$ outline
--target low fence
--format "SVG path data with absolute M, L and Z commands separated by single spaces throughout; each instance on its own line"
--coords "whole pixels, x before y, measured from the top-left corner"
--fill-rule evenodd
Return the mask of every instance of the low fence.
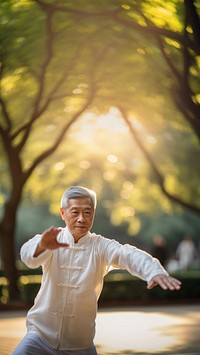
M 155 303 L 166 303 L 173 302 L 177 303 L 182 302 L 200 302 L 200 270 L 193 270 L 185 272 L 179 272 L 172 275 L 182 281 L 182 287 L 180 291 L 161 290 L 160 286 L 148 291 L 146 282 L 131 275 L 125 271 L 113 271 L 106 276 L 102 293 L 99 300 L 99 305 L 132 304 L 136 304 L 140 303 L 144 304 Z M 34 299 L 40 287 L 41 279 L 41 270 L 24 270 L 22 271 L 18 281 L 21 294 L 21 301 L 25 304 L 29 305 L 33 304 Z M 5 304 L 8 302 L 7 280 L 2 276 L 0 279 L 0 303 Z

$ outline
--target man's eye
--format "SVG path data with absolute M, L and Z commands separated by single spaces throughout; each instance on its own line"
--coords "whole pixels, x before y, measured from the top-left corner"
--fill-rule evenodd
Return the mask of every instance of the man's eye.
M 91 211 L 86 211 L 85 214 L 86 216 L 90 216 L 91 215 Z

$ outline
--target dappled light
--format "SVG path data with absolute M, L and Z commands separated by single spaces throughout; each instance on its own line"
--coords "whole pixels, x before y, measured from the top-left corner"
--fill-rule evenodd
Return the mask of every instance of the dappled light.
M 98 348 L 99 345 L 99 355 L 122 354 L 124 355 L 129 354 L 173 354 L 178 350 L 186 350 L 190 343 L 197 335 L 199 322 L 200 322 L 200 315 L 198 312 L 195 316 L 186 308 L 185 312 L 177 307 L 176 309 L 165 307 L 162 311 L 151 309 L 137 311 L 137 309 L 133 310 L 126 310 L 124 309 L 120 311 L 116 309 L 110 312 L 99 312 L 97 320 L 97 332 L 95 340 Z M 191 331 L 193 325 L 193 330 L 194 334 Z

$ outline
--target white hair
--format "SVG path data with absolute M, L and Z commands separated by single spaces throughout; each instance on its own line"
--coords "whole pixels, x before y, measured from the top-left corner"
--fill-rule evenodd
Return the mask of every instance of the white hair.
M 68 204 L 70 199 L 74 198 L 89 197 L 91 200 L 94 208 L 96 208 L 97 200 L 95 191 L 89 189 L 85 187 L 79 186 L 73 186 L 64 191 L 64 192 L 62 196 L 60 204 L 61 208 L 66 208 Z

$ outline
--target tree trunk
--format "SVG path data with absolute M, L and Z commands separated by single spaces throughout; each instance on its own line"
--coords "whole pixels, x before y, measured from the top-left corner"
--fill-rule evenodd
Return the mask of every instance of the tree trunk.
M 15 261 L 16 260 L 15 249 L 15 237 L 16 217 L 18 204 L 13 205 L 10 201 L 6 203 L 0 229 L 1 235 L 0 241 L 1 245 L 2 255 L 3 266 L 4 276 L 7 278 L 8 282 L 9 302 L 14 302 L 12 301 L 19 300 L 20 295 L 18 285 L 18 272 Z

